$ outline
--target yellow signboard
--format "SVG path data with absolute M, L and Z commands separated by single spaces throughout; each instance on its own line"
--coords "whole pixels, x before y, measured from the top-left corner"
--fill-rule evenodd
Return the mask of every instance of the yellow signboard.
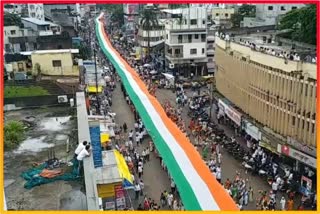
M 110 138 L 110 135 L 106 133 L 101 133 L 100 136 L 101 143 L 109 142 Z
M 96 93 L 97 91 L 97 90 L 96 86 L 88 86 L 87 89 L 88 93 Z M 98 86 L 98 93 L 101 93 L 102 91 L 102 86 Z

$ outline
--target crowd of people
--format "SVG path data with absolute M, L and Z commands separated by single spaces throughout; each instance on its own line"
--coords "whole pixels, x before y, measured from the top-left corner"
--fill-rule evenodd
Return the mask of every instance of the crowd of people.
M 126 160 L 131 171 L 134 175 L 135 196 L 137 200 L 143 196 L 143 202 L 139 204 L 138 210 L 158 210 L 166 206 L 171 209 L 176 210 L 184 210 L 183 205 L 179 199 L 179 195 L 174 183 L 160 155 L 151 140 L 146 146 L 145 139 L 148 139 L 148 134 L 140 117 L 132 102 L 126 92 L 123 85 L 121 85 L 122 92 L 135 118 L 134 130 L 128 131 L 128 139 L 125 139 L 119 147 Z M 206 121 L 200 121 L 195 119 L 190 121 L 189 128 L 196 140 L 196 150 L 200 146 L 204 153 L 210 153 L 203 156 L 208 165 L 208 167 L 214 176 L 242 209 L 250 203 L 256 202 L 257 208 L 263 210 L 276 210 L 276 205 L 279 200 L 279 209 L 284 210 L 292 210 L 294 201 L 292 193 L 290 193 L 287 201 L 285 197 L 278 198 L 276 194 L 280 185 L 278 177 L 274 176 L 270 186 L 271 191 L 259 191 L 259 195 L 254 198 L 254 191 L 247 178 L 241 178 L 240 173 L 236 172 L 235 178 L 230 180 L 222 181 L 222 155 L 220 145 L 216 139 L 219 137 L 212 132 Z M 144 164 L 149 161 L 152 153 L 156 154 L 164 171 L 166 171 L 171 182 L 171 191 L 166 191 L 162 192 L 159 201 L 147 197 L 144 193 L 143 173 L 144 169 Z M 198 111 L 204 108 L 207 101 L 204 97 L 198 96 L 194 96 L 188 99 L 181 84 L 176 85 L 176 101 L 177 107 L 174 107 L 169 101 L 165 102 L 163 106 L 169 118 L 178 125 L 181 131 L 187 135 L 187 129 L 181 115 L 184 108 L 187 105 L 191 111 Z M 148 61 L 144 59 L 138 62 L 130 55 L 133 50 L 133 45 L 126 42 L 124 40 L 112 39 L 111 41 L 121 55 L 136 71 L 147 86 L 151 94 L 155 96 L 156 89 L 159 85 L 154 82 L 150 73 L 152 70 L 152 66 L 142 66 L 142 63 L 147 63 Z M 252 157 L 256 165 L 270 165 L 276 175 L 277 167 L 272 160 L 272 156 L 268 156 L 260 147 L 252 147 Z M 273 55 L 281 57 L 287 57 L 291 60 L 299 60 L 297 53 L 276 53 L 275 50 L 262 47 L 258 47 L 254 44 L 246 41 L 241 41 L 245 45 L 257 50 Z M 126 134 L 127 125 L 123 124 L 122 129 Z M 292 177 L 292 171 L 287 176 L 288 182 Z M 137 147 L 142 147 L 142 152 L 138 152 Z M 113 33 L 118 35 L 122 33 L 117 31 Z M 230 37 L 219 35 L 227 39 Z
M 277 50 L 273 48 L 262 46 L 264 45 L 257 45 L 255 42 L 245 40 L 241 38 L 237 42 L 240 44 L 251 48 L 252 50 L 261 52 L 266 54 L 275 56 L 286 59 L 287 60 L 296 61 L 300 61 L 302 60 L 300 55 L 295 51 L 293 50 L 289 51 Z M 228 34 L 220 33 L 220 35 L 217 31 L 215 35 L 216 36 L 227 41 L 231 41 L 236 42 L 236 40 L 235 39 L 230 37 Z M 318 57 L 309 55 L 302 59 L 305 61 L 313 63 L 316 63 Z

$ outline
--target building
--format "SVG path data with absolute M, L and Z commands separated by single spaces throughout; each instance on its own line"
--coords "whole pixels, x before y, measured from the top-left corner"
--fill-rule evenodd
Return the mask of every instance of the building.
M 165 20 L 163 19 L 158 19 L 159 26 L 158 27 L 148 31 L 144 30 L 141 25 L 139 26 L 137 40 L 140 47 L 144 48 L 148 47 L 148 39 L 150 36 L 150 47 L 152 48 L 158 45 L 163 44 L 164 40 L 165 28 Z
M 208 30 L 207 41 L 207 65 L 208 75 L 213 75 L 215 70 L 215 60 L 214 56 L 215 50 L 215 31 L 213 30 Z
M 57 24 L 58 24 L 63 27 L 64 32 L 68 29 L 73 28 L 74 31 L 77 31 L 79 26 L 81 23 L 81 11 L 80 4 L 44 4 L 44 8 L 45 14 L 46 19 Z M 70 32 L 68 32 L 72 34 L 74 33 Z
M 35 69 L 37 63 L 38 64 L 40 65 L 41 73 L 42 75 L 61 76 L 79 76 L 79 67 L 74 55 L 79 53 L 79 49 L 63 49 L 59 50 L 42 50 L 30 52 L 21 53 L 21 54 L 26 55 L 31 55 L 31 58 L 33 69 Z
M 192 73 L 195 75 L 206 75 L 207 71 L 206 70 L 207 56 L 206 52 L 207 40 L 207 13 L 206 8 L 200 7 L 195 8 L 189 8 L 169 10 L 163 10 L 163 12 L 171 15 L 171 18 L 168 18 L 165 24 L 165 49 L 166 65 L 169 65 L 169 69 L 172 69 L 176 71 L 181 75 L 187 77 Z
M 5 52 L 8 53 L 18 53 L 22 51 L 32 51 L 32 50 L 36 49 L 36 33 L 31 29 L 21 28 L 18 26 L 5 26 L 4 29 L 4 44 Z
M 139 15 L 140 5 L 138 4 L 123 4 L 124 22 L 124 24 L 126 32 L 127 37 L 134 38 L 136 33 L 136 29 L 138 28 L 139 22 Z
M 304 4 L 256 4 L 256 17 L 253 18 L 249 17 L 245 17 L 242 22 L 242 26 L 245 27 L 255 27 L 273 25 L 277 25 L 280 16 L 283 15 L 292 10 L 301 8 L 305 6 Z
M 44 13 L 44 9 L 43 4 L 27 4 L 27 9 L 28 17 L 44 21 L 45 19 Z
M 7 13 L 17 14 L 21 14 L 22 9 L 22 5 L 20 4 L 5 4 L 4 7 L 4 12 Z
M 221 28 L 231 28 L 232 26 L 231 18 L 234 13 L 235 13 L 235 9 L 233 8 L 222 8 L 216 7 L 218 8 L 212 8 L 211 12 L 212 14 L 211 19 L 214 25 L 217 26 L 221 26 Z
M 238 120 L 243 120 L 247 118 L 251 118 L 252 124 L 256 124 L 260 132 L 269 133 L 272 138 L 266 137 L 269 145 L 275 149 L 280 154 L 290 157 L 299 162 L 294 166 L 300 168 L 298 165 L 302 163 L 312 168 L 316 168 L 316 132 L 316 77 L 316 64 L 300 61 L 293 61 L 257 51 L 238 43 L 215 38 L 216 47 L 215 54 L 217 69 L 215 74 L 217 90 L 231 102 L 235 107 L 239 108 L 236 112 L 243 111 L 243 115 L 236 113 Z M 260 143 L 263 140 L 259 137 Z
M 58 25 L 51 22 L 43 21 L 33 18 L 22 18 L 21 20 L 24 25 L 25 28 L 29 28 L 36 32 L 37 32 L 38 36 L 58 35 L 61 34 L 61 26 Z
M 8 4 L 4 5 L 4 12 L 9 13 L 11 13 L 19 15 L 22 17 L 26 17 L 33 18 L 44 21 L 44 11 L 43 4 Z

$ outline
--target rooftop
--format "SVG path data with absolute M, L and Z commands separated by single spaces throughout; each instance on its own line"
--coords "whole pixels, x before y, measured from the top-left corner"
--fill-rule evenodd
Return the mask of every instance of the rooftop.
M 59 49 L 57 50 L 38 50 L 34 51 L 22 52 L 19 54 L 23 55 L 28 55 L 26 56 L 33 54 L 43 54 L 58 53 L 72 53 L 74 54 L 79 53 L 79 49 Z
M 34 18 L 22 18 L 23 21 L 25 21 L 33 23 L 37 25 L 57 25 L 55 24 L 50 22 L 44 21 Z

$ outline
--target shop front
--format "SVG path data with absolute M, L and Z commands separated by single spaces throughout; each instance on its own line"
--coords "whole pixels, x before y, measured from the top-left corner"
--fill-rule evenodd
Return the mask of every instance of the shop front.
M 279 154 L 277 150 L 277 144 L 273 141 L 268 138 L 265 134 L 261 133 L 260 134 L 259 146 L 266 149 L 267 150 L 275 154 Z
M 316 189 L 316 158 L 295 149 L 287 145 L 284 145 L 278 144 L 277 149 L 278 152 L 283 155 L 294 160 L 295 160 L 294 169 L 294 170 L 297 174 L 297 178 L 299 182 L 300 186 L 299 191 L 303 194 L 307 196 L 314 193 Z
M 241 126 L 242 114 L 240 113 L 235 109 L 229 105 L 224 101 L 221 99 L 219 99 L 218 102 L 219 111 L 218 112 L 218 119 L 222 117 L 223 117 L 229 121 L 230 121 L 232 126 L 235 128 L 237 134 L 238 133 L 239 133 Z

